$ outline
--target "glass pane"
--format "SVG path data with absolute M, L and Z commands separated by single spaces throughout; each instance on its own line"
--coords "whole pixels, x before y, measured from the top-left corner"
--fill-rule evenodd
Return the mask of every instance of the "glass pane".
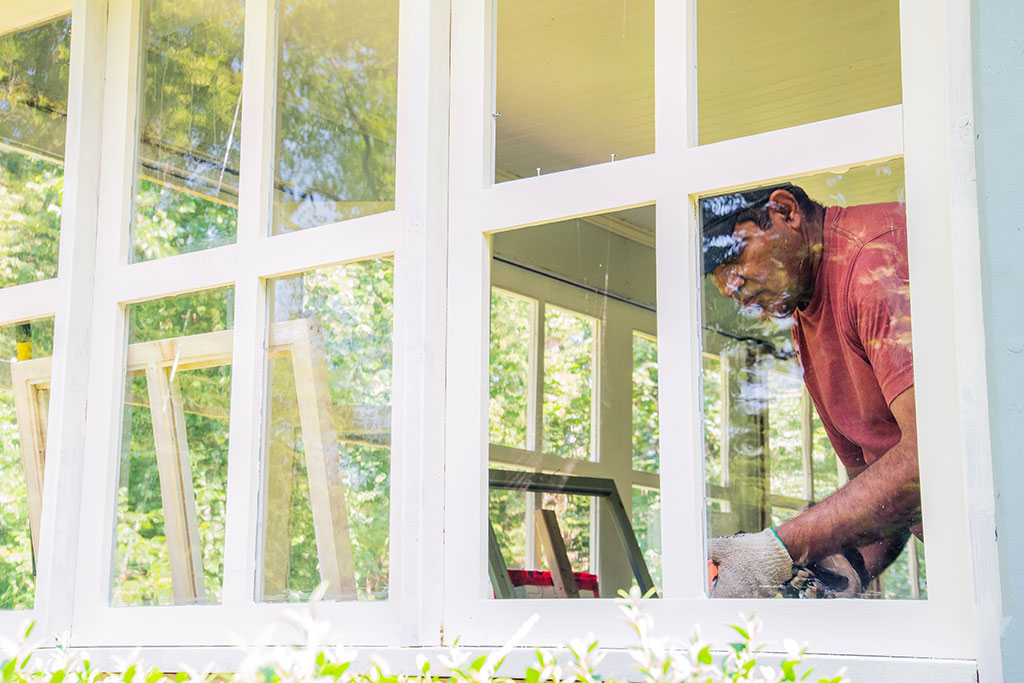
M 656 473 L 659 469 L 659 435 L 657 341 L 646 336 L 633 333 L 633 404 L 632 408 L 633 426 L 633 469 Z
M 901 103 L 899 0 L 866 0 L 854 3 L 789 0 L 768 3 L 760 0 L 698 0 L 696 20 L 699 144 L 705 144 L 837 117 Z M 784 21 L 785 30 L 775 30 Z
M 230 403 L 233 288 L 228 287 L 127 305 L 128 345 L 122 428 L 112 605 L 219 604 L 222 589 Z
M 497 598 L 561 597 L 552 575 L 550 554 L 565 546 L 554 565 L 571 568 L 581 596 L 612 598 L 635 583 L 648 587 L 660 579 L 660 500 L 657 488 L 658 436 L 655 240 L 655 209 L 649 206 L 496 233 L 492 238 L 489 381 L 491 474 L 488 513 L 497 546 L 488 555 L 492 577 L 500 578 L 498 554 L 508 571 L 511 587 L 499 582 L 493 592 Z M 637 539 L 628 551 L 619 534 Z M 601 481 L 598 494 L 582 477 Z M 625 516 L 612 514 L 620 504 Z M 647 568 L 634 574 L 633 564 Z
M 35 562 L 39 540 L 47 420 L 49 405 L 50 369 L 53 342 L 53 319 L 43 319 L 0 328 L 0 610 L 30 609 L 34 606 Z
M 142 15 L 139 108 L 139 132 L 136 173 L 132 261 L 142 261 L 234 243 L 237 225 L 244 0 L 143 0 Z
M 389 564 L 392 350 L 394 267 L 388 258 L 320 269 L 270 281 L 268 288 L 271 325 L 268 360 L 263 523 L 262 579 L 256 594 L 263 601 L 305 601 L 322 581 L 329 582 L 326 598 L 338 600 L 382 600 L 388 597 Z
M 504 0 L 496 4 L 496 41 L 495 182 L 500 182 L 654 153 L 654 0 L 632 0 L 627 3 L 610 0 L 574 0 L 552 3 L 539 0 Z
M 71 20 L 69 16 L 0 37 L 0 288 L 54 278 L 57 273 L 63 183 Z
M 544 400 L 543 413 L 544 431 L 543 451 L 554 455 L 590 460 L 593 446 L 591 434 L 594 387 L 594 361 L 596 324 L 595 320 L 549 305 L 545 308 L 544 353 Z
M 813 475 L 813 496 L 815 501 L 821 500 L 835 492 L 838 488 L 841 480 L 845 482 L 845 471 L 842 467 L 816 410 L 813 410 L 812 419 Z M 844 477 L 840 478 L 840 470 L 843 470 Z
M 397 118 L 398 0 L 284 0 L 279 4 L 277 103 L 273 228 L 274 234 L 323 225 L 393 209 L 395 196 L 395 134 Z
M 721 410 L 728 444 L 715 443 L 716 429 L 706 429 L 708 448 L 721 447 L 728 480 L 708 487 L 708 497 L 728 502 L 728 509 L 709 515 L 709 557 L 720 565 L 712 597 L 856 597 L 860 596 L 919 597 L 903 591 L 878 591 L 876 580 L 899 555 L 912 532 L 922 538 L 916 444 L 903 438 L 905 428 L 914 426 L 913 367 L 902 162 L 898 160 L 834 173 L 823 173 L 776 185 L 705 198 L 700 203 L 703 231 L 702 325 L 704 329 L 705 421 Z M 772 562 L 738 564 L 730 560 L 730 547 L 753 542 Z M 708 374 L 721 376 L 719 362 L 726 368 L 721 407 L 708 403 Z M 838 486 L 848 490 L 845 496 L 829 496 Z M 737 531 L 756 536 L 724 538 Z M 817 412 L 803 398 L 807 391 Z
M 765 380 L 771 400 L 768 405 L 768 433 L 770 485 L 771 493 L 794 498 L 808 499 L 810 492 L 805 490 L 804 443 L 804 419 L 803 384 L 799 364 L 790 360 L 776 360 L 773 370 L 766 370 Z
M 492 341 L 490 348 L 490 443 L 519 448 L 528 448 L 530 434 L 533 427 L 529 409 L 531 384 L 530 374 L 533 369 L 535 340 L 533 332 L 537 302 L 497 290 L 492 290 L 490 318 Z
M 632 497 L 632 521 L 637 540 L 655 585 L 660 592 L 663 585 L 662 576 L 661 543 L 661 499 L 660 492 L 655 490 L 647 490 L 634 487 Z
M 707 484 L 725 485 L 725 460 L 722 453 L 725 442 L 723 424 L 723 379 L 721 358 L 705 354 L 703 358 L 702 379 L 703 416 L 705 448 L 705 475 Z

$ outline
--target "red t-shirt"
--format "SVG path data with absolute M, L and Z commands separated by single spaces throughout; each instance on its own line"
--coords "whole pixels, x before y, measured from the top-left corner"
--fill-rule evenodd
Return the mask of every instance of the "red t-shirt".
M 847 468 L 873 463 L 899 442 L 901 432 L 888 406 L 896 396 L 913 385 L 913 367 L 905 209 L 901 203 L 826 208 L 824 223 L 824 250 L 810 305 L 794 315 L 793 337 L 806 385 L 836 453 Z

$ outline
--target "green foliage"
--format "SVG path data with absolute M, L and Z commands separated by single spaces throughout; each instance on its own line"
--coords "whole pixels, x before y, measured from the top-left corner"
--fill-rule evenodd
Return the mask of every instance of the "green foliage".
M 233 242 L 235 234 L 240 140 L 239 120 L 241 91 L 244 3 L 239 0 L 153 0 L 143 3 L 143 39 L 142 82 L 135 223 L 133 232 L 134 260 L 145 260 Z
M 527 442 L 531 344 L 536 302 L 492 289 L 490 315 L 490 364 L 489 435 L 490 443 L 525 449 L 532 447 Z
M 632 415 L 633 469 L 657 473 L 659 469 L 659 431 L 657 341 L 635 334 L 633 334 L 633 388 Z
M 15 153 L 0 151 L 0 287 L 19 285 L 56 277 L 57 269 L 63 181 L 63 167 L 58 164 Z
M 17 342 L 30 341 L 32 356 L 38 359 L 52 355 L 53 319 L 40 319 L 24 325 L 0 327 L 0 388 L 0 432 L 0 609 L 29 609 L 33 607 L 35 570 L 30 528 L 27 490 L 20 448 L 20 437 L 13 393 L 10 388 L 8 363 L 18 360 Z M 48 391 L 42 391 L 43 400 L 48 402 Z
M 327 625 L 315 619 L 315 602 L 322 593 L 322 588 L 316 592 L 307 612 L 288 619 L 303 630 L 305 643 L 293 646 L 243 648 L 245 656 L 237 672 L 215 677 L 228 683 L 310 683 L 328 681 L 351 683 L 513 683 L 513 679 L 499 673 L 509 653 L 526 637 L 538 618 L 532 617 L 502 647 L 492 650 L 468 650 L 456 644 L 434 662 L 422 655 L 417 658 L 415 672 L 393 673 L 385 660 L 373 656 L 369 665 L 357 670 L 353 665 L 358 653 L 352 650 L 326 647 L 321 641 Z M 628 650 L 635 663 L 635 672 L 628 680 L 652 683 L 775 683 L 803 681 L 822 683 L 843 683 L 843 673 L 829 677 L 816 677 L 802 662 L 806 648 L 787 638 L 777 650 L 778 666 L 764 662 L 764 646 L 756 640 L 762 624 L 754 616 L 732 628 L 740 639 L 721 649 L 702 639 L 698 627 L 687 644 L 654 635 L 652 618 L 642 610 L 643 601 L 637 589 L 615 601 L 638 642 Z M 46 654 L 37 651 L 38 643 L 30 642 L 31 625 L 17 642 L 4 642 L 5 659 L 0 660 L 0 683 L 95 683 L 100 678 L 121 683 L 156 683 L 166 675 L 135 658 L 122 663 L 120 674 L 99 672 L 82 652 L 69 650 L 65 641 Z M 591 636 L 572 640 L 554 652 L 535 650 L 532 664 L 518 678 L 529 683 L 595 683 L 620 680 L 603 678 L 601 664 L 606 655 Z M 199 671 L 187 667 L 174 677 L 175 683 L 212 683 L 211 666 Z
M 594 368 L 596 326 L 594 320 L 551 306 L 545 306 L 544 357 L 543 446 L 544 453 L 568 458 L 591 459 L 591 427 L 593 386 L 596 374 Z
M 327 224 L 393 208 L 395 192 L 395 142 L 397 115 L 397 57 L 398 1 L 392 0 L 290 0 L 281 3 L 279 31 L 280 57 L 277 88 L 279 117 L 275 189 L 275 233 Z

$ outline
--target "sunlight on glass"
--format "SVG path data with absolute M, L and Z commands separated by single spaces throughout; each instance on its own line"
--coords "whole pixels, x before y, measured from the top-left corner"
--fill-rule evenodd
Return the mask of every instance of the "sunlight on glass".
M 49 404 L 50 360 L 53 350 L 53 319 L 43 319 L 0 328 L 0 610 L 31 609 L 34 605 L 35 569 L 39 543 L 46 430 Z
M 210 604 L 220 602 L 223 573 L 229 417 L 230 412 L 233 288 L 223 288 L 132 304 L 127 307 L 127 367 L 123 412 L 112 601 L 114 605 Z
M 545 453 L 581 459 L 590 459 L 592 451 L 591 434 L 591 423 L 594 371 L 594 353 L 595 321 L 555 307 L 547 306 L 545 310 L 543 440 Z
M 0 287 L 8 287 L 56 277 L 62 203 L 71 21 L 69 16 L 0 37 Z
M 489 430 L 491 443 L 518 448 L 528 448 L 530 391 L 534 340 L 533 328 L 536 308 L 536 302 L 497 290 L 492 290 L 490 316 L 491 343 L 490 348 L 490 371 Z
M 273 234 L 324 225 L 394 209 L 395 194 L 398 49 L 398 0 L 284 0 L 279 7 L 279 63 L 277 83 L 278 125 L 276 129 Z
M 234 243 L 237 226 L 244 0 L 143 0 L 142 11 L 138 140 L 133 231 L 133 261 L 144 261 Z
M 327 600 L 382 600 L 388 598 L 390 517 L 392 347 L 394 267 L 391 259 L 379 259 L 320 269 L 269 281 L 270 317 L 265 448 L 266 475 L 263 496 L 262 580 L 257 592 L 261 601 L 306 601 L 321 582 L 328 582 Z

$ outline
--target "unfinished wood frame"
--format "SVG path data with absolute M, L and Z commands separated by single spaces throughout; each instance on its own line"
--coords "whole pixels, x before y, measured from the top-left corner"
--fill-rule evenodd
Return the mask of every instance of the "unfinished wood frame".
M 47 357 L 14 362 L 10 364 L 12 385 L 19 432 L 21 455 L 26 484 L 33 555 L 38 558 L 41 517 L 43 502 L 43 486 L 46 449 L 45 445 L 48 415 L 48 397 L 50 385 L 52 359 Z

